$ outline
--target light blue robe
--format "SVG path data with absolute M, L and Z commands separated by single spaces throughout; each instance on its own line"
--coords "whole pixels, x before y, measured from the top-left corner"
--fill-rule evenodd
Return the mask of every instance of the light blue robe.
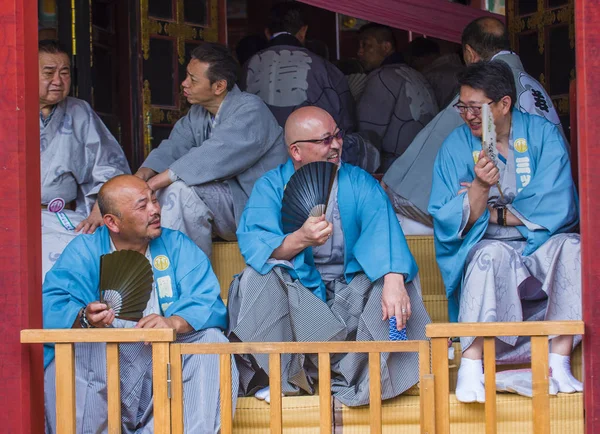
M 356 273 L 364 272 L 372 283 L 389 272 L 406 274 L 408 283 L 414 278 L 418 271 L 416 263 L 408 248 L 405 238 L 386 194 L 374 178 L 366 172 L 358 167 L 342 163 L 338 172 L 338 201 L 344 235 L 345 251 L 344 277 L 349 284 Z M 282 244 L 286 236 L 283 232 L 281 221 L 281 205 L 285 186 L 294 172 L 292 160 L 269 172 L 258 180 L 247 204 L 239 224 L 237 234 L 239 246 L 247 264 L 262 275 L 267 274 L 276 265 L 285 267 L 294 279 L 299 279 L 303 285 L 324 301 L 326 297 L 325 286 L 315 265 L 311 247 L 307 248 L 294 257 L 292 261 L 293 269 L 288 266 L 268 262 L 272 252 Z
M 541 117 L 512 110 L 512 139 L 515 144 L 521 139 L 525 140 L 527 149 L 523 152 L 515 151 L 514 155 L 517 162 L 519 158 L 529 158 L 529 173 L 521 172 L 517 163 L 517 186 L 521 186 L 511 205 L 526 219 L 542 228 L 533 231 L 524 226 L 516 227 L 528 243 L 522 255 L 529 256 L 553 235 L 569 231 L 578 223 L 578 200 L 572 179 L 568 152 L 560 130 L 554 125 Z M 456 321 L 458 316 L 461 281 L 467 256 L 472 247 L 483 238 L 488 226 L 489 210 L 485 211 L 464 236 L 460 233 L 462 222 L 464 193 L 458 194 L 461 182 L 472 182 L 474 178 L 474 153 L 481 151 L 481 139 L 472 135 L 467 125 L 462 125 L 453 131 L 444 142 L 435 160 L 431 195 L 428 210 L 434 219 L 434 234 L 437 261 L 444 281 L 449 302 L 450 321 Z
M 160 284 L 157 290 L 162 313 L 166 318 L 176 314 L 186 320 L 195 331 L 211 328 L 227 329 L 226 309 L 220 295 L 219 284 L 207 257 L 190 239 L 180 232 L 163 228 L 161 236 L 150 242 L 150 249 L 153 259 L 162 254 L 168 258 L 169 265 L 163 272 L 153 266 L 155 282 L 159 278 L 170 278 L 172 293 L 161 291 Z M 44 328 L 57 329 L 71 328 L 80 310 L 89 303 L 99 299 L 100 256 L 110 252 L 110 239 L 108 230 L 104 225 L 91 235 L 81 235 L 69 244 L 53 268 L 47 273 L 43 288 L 43 318 Z M 49 345 L 44 348 L 45 368 L 54 359 L 54 347 Z

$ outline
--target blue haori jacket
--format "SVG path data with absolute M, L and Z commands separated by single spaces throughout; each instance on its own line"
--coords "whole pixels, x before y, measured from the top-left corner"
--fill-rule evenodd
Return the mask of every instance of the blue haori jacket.
M 512 110 L 512 137 L 514 149 L 517 191 L 512 206 L 529 221 L 544 228 L 530 231 L 525 225 L 516 227 L 527 242 L 523 255 L 530 255 L 553 235 L 572 230 L 578 221 L 578 200 L 571 174 L 569 156 L 562 136 L 558 128 L 544 118 Z M 468 253 L 475 244 L 481 240 L 488 226 L 489 213 L 487 209 L 464 237 L 459 232 L 462 220 L 464 192 L 458 196 L 461 182 L 471 182 L 475 179 L 474 158 L 481 150 L 481 138 L 475 137 L 466 124 L 454 130 L 443 143 L 435 161 L 432 188 L 428 211 L 433 216 L 436 257 L 445 285 L 448 299 L 450 320 L 457 321 L 462 278 Z
M 407 281 L 412 280 L 418 271 L 416 263 L 408 248 L 404 235 L 387 196 L 376 180 L 369 174 L 358 167 L 343 163 L 338 171 L 338 203 L 343 229 L 345 245 L 345 259 L 344 274 L 346 281 L 350 282 L 356 273 L 363 272 L 373 282 L 390 272 L 407 274 Z M 283 233 L 281 219 L 281 207 L 284 188 L 294 171 L 293 162 L 289 159 L 286 163 L 268 172 L 256 182 L 237 229 L 238 244 L 247 264 L 263 275 L 268 273 L 274 266 L 284 266 L 294 279 L 298 279 L 318 297 L 325 301 L 325 286 L 315 266 L 311 247 L 299 253 L 291 262 L 293 268 L 279 264 L 267 263 L 273 251 L 281 245 L 287 235 Z
M 227 326 L 226 308 L 220 296 L 220 286 L 206 255 L 186 236 L 178 231 L 162 228 L 162 235 L 150 242 L 150 250 L 153 260 L 154 279 L 162 315 L 168 317 L 175 315 L 182 317 L 196 330 L 200 330 L 215 327 L 225 330 Z M 80 310 L 89 303 L 99 300 L 100 256 L 110 252 L 109 230 L 104 225 L 91 235 L 79 235 L 68 245 L 52 269 L 47 273 L 43 287 L 43 327 L 50 329 L 66 329 L 71 328 Z M 44 362 L 45 368 L 54 358 L 54 345 L 47 345 L 44 349 Z

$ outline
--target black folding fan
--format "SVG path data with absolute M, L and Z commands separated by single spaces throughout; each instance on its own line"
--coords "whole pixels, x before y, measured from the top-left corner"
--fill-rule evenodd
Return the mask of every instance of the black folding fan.
M 290 233 L 299 229 L 310 216 L 319 216 L 325 214 L 330 194 L 338 167 L 336 164 L 328 162 L 313 162 L 303 166 L 294 173 L 289 180 L 285 188 L 282 203 L 282 208 L 281 212 L 283 229 L 284 233 Z
M 134 320 L 141 319 L 151 295 L 153 288 L 153 271 L 148 259 L 141 253 L 130 250 L 122 250 L 101 256 L 100 269 L 100 302 L 104 303 L 115 312 L 115 316 L 121 319 Z

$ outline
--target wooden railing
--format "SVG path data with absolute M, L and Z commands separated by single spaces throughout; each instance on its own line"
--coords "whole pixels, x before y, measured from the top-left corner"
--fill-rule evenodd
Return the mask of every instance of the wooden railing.
M 532 377 L 533 391 L 533 429 L 535 434 L 546 434 L 550 432 L 549 377 L 548 355 L 549 343 L 547 337 L 557 335 L 579 335 L 584 333 L 584 325 L 582 321 L 554 321 L 550 322 L 481 323 L 428 324 L 426 328 L 426 336 L 431 338 L 432 372 L 435 378 L 435 408 L 436 430 L 437 434 L 450 434 L 449 397 L 448 337 L 484 337 L 485 406 L 486 434 L 493 434 L 497 433 L 496 408 L 496 361 L 495 340 L 497 336 L 531 336 Z
M 419 358 L 421 433 L 433 434 L 435 430 L 434 401 L 434 377 L 430 373 L 430 360 L 429 343 L 425 341 L 397 341 L 393 342 L 305 342 L 198 344 L 171 344 L 171 378 L 172 382 L 171 425 L 173 434 L 183 434 L 183 397 L 182 374 L 182 356 L 188 354 L 220 354 L 221 419 L 221 433 L 232 433 L 232 409 L 231 394 L 222 392 L 231 389 L 231 354 L 269 354 L 270 404 L 270 425 L 271 433 L 282 433 L 281 354 L 318 354 L 319 401 L 320 407 L 320 433 L 332 433 L 332 423 L 330 354 L 343 353 L 369 353 L 370 419 L 370 433 L 375 434 L 382 432 L 381 395 L 381 368 L 380 353 L 385 352 L 418 352 Z
M 74 343 L 106 343 L 107 390 L 108 404 L 108 433 L 113 434 L 121 434 L 121 410 L 119 360 L 119 343 L 147 342 L 152 344 L 153 372 L 154 424 L 156 434 L 170 434 L 169 399 L 167 393 L 167 366 L 169 362 L 169 344 L 175 340 L 176 336 L 174 329 L 110 329 L 95 329 L 25 330 L 21 331 L 21 343 L 55 343 L 56 393 L 56 432 L 63 434 L 76 434 L 75 358 Z

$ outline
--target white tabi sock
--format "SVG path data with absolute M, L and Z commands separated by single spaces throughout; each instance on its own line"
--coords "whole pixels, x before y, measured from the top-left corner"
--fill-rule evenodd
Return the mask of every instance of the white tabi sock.
M 551 375 L 558 385 L 558 391 L 564 393 L 571 393 L 583 391 L 583 384 L 572 375 L 570 363 L 570 356 L 565 356 L 554 353 L 549 353 L 549 366 L 552 373 Z
M 481 359 L 474 360 L 462 357 L 459 369 L 456 390 L 456 397 L 458 401 L 465 403 L 479 402 L 484 404 L 485 400 L 485 389 L 482 382 L 483 374 L 483 365 Z
M 270 403 L 270 387 L 266 387 L 257 391 L 254 396 L 258 399 L 261 400 L 266 400 L 266 402 Z

